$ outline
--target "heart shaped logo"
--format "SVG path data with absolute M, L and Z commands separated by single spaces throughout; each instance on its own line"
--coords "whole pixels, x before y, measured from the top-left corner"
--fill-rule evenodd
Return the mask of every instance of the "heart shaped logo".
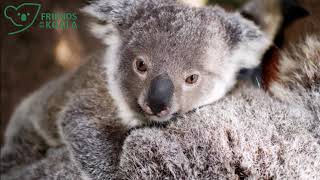
M 31 27 L 34 23 L 39 13 L 41 8 L 41 4 L 35 3 L 23 3 L 16 7 L 11 5 L 5 7 L 4 12 L 4 14 L 5 18 L 9 20 L 15 28 L 16 30 L 7 34 L 11 35 L 16 34 L 24 31 Z

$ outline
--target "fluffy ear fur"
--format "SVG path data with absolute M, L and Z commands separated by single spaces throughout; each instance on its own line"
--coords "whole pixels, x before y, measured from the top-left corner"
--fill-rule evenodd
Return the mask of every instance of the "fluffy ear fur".
M 275 37 L 275 36 L 278 31 L 283 20 L 282 12 L 281 8 L 281 4 L 279 0 L 267 0 L 269 1 L 261 0 L 252 0 L 245 4 L 241 9 L 241 14 L 246 18 L 252 21 L 271 37 Z
M 226 23 L 229 28 L 226 28 L 227 32 L 231 39 L 235 39 L 238 40 L 234 43 L 232 43 L 232 49 L 230 59 L 233 63 L 237 65 L 241 68 L 246 68 L 250 69 L 256 67 L 261 61 L 261 59 L 266 50 L 270 47 L 271 43 L 271 38 L 266 34 L 252 22 L 245 19 L 239 14 L 234 14 L 229 17 L 226 17 Z
M 260 83 L 262 83 L 267 87 L 271 79 L 273 79 L 275 69 L 269 69 L 276 64 L 277 60 L 278 52 L 278 48 L 282 48 L 284 41 L 285 35 L 284 33 L 290 23 L 303 17 L 309 14 L 307 10 L 295 0 L 251 0 L 246 3 L 240 10 L 242 16 L 249 20 L 250 20 L 260 27 L 262 31 L 266 33 L 273 42 L 275 46 L 269 49 L 265 55 L 262 60 L 262 65 L 255 69 L 245 70 L 241 72 L 239 78 L 244 79 L 250 78 L 256 85 L 260 86 Z
M 96 0 L 94 1 L 93 1 L 87 6 L 82 9 L 82 11 L 90 15 L 99 19 L 99 20 L 108 21 L 118 25 L 128 25 L 137 18 L 142 13 L 147 10 L 151 10 L 165 4 L 168 4 L 176 1 L 172 0 L 116 0 L 118 1 L 110 0 Z
M 82 11 L 96 18 L 101 23 L 92 23 L 91 28 L 93 33 L 97 38 L 105 40 L 106 45 L 112 40 L 107 36 L 114 35 L 116 31 L 121 32 L 130 28 L 134 22 L 138 20 L 142 15 L 160 7 L 166 6 L 178 3 L 174 0 L 125 0 L 111 1 L 97 0 L 82 9 Z M 222 10 L 217 10 L 217 8 L 212 8 L 217 13 L 213 13 L 214 16 L 220 16 L 222 23 L 225 28 L 221 31 L 227 31 L 226 35 L 233 50 L 230 56 L 231 62 L 239 68 L 252 68 L 257 66 L 260 62 L 261 57 L 270 44 L 269 38 L 253 23 L 245 19 L 239 14 L 229 14 Z
M 246 18 L 252 21 L 261 28 L 265 32 L 270 36 L 274 38 L 278 34 L 281 29 L 289 24 L 294 21 L 301 18 L 309 15 L 309 12 L 301 5 L 295 0 L 252 0 L 247 3 L 241 8 L 241 14 Z
M 98 20 L 95 24 L 91 24 L 93 33 L 97 38 L 101 38 L 101 35 L 106 35 L 111 30 L 108 28 L 106 28 L 106 24 L 110 23 L 119 29 L 119 30 L 124 29 L 128 29 L 132 25 L 135 20 L 139 19 L 142 14 L 146 11 L 151 11 L 152 9 L 160 7 L 160 6 L 172 4 L 176 2 L 175 0 L 95 0 L 88 5 L 81 9 L 81 11 L 90 16 Z

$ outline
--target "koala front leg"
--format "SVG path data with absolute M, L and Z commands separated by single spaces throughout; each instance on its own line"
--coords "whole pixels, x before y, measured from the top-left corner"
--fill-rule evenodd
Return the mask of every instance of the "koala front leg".
M 32 96 L 25 99 L 18 107 L 10 120 L 5 133 L 5 141 L 3 146 L 1 149 L 0 161 L 1 159 L 0 168 L 0 175 L 8 172 L 12 169 L 21 166 L 29 164 L 40 159 L 45 156 L 46 149 L 48 148 L 48 145 L 38 132 L 33 123 L 33 119 L 38 118 L 38 113 L 33 113 L 40 108 L 34 105 L 34 101 L 37 99 Z
M 61 146 L 56 127 L 56 112 L 60 110 L 57 108 L 61 105 L 57 102 L 63 97 L 56 98 L 55 93 L 60 92 L 63 84 L 67 79 L 67 76 L 63 76 L 45 85 L 40 89 L 24 99 L 16 109 L 11 118 L 5 132 L 5 141 L 4 145 L 1 149 L 1 158 L 0 173 L 3 174 L 10 170 L 11 168 L 31 163 L 44 157 L 46 150 L 50 147 L 56 147 Z
M 78 180 L 85 179 L 85 177 L 82 177 L 78 169 L 72 161 L 70 160 L 69 153 L 65 146 L 61 146 L 63 147 L 53 148 L 49 149 L 46 157 L 40 160 L 30 164 L 16 168 L 8 173 L 4 174 L 1 174 L 1 179 L 10 180 L 24 180 L 26 179 L 46 180 L 50 179 L 55 180 L 62 180 L 66 179 L 71 180 Z
M 115 179 L 116 177 L 117 166 L 119 161 L 119 156 L 126 132 L 126 128 L 120 125 L 119 120 L 116 120 L 112 110 L 110 111 L 111 104 L 105 103 L 95 90 L 91 90 L 94 92 L 89 91 L 80 93 L 79 96 L 74 97 L 72 101 L 67 106 L 60 116 L 59 125 L 61 135 L 71 154 L 71 158 L 82 172 L 82 175 L 94 179 Z
M 24 165 L 30 164 L 44 157 L 48 146 L 45 143 L 41 137 L 39 137 L 37 133 L 31 129 L 22 129 L 21 132 L 14 137 L 12 137 L 12 141 L 10 143 L 6 143 L 1 150 L 0 167 L 0 174 L 4 174 L 7 173 L 13 169 L 17 168 Z

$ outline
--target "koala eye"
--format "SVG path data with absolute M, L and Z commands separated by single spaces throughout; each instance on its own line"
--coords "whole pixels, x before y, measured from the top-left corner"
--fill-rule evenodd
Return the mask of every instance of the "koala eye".
M 135 66 L 138 71 L 142 73 L 145 73 L 147 70 L 147 65 L 144 60 L 140 57 L 137 57 L 135 60 Z
M 199 78 L 199 75 L 195 74 L 191 75 L 190 76 L 186 78 L 185 82 L 188 84 L 193 84 L 197 82 Z

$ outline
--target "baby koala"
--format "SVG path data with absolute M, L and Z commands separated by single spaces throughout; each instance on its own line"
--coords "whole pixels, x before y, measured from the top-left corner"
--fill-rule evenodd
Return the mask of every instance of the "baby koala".
M 270 43 L 267 37 L 252 23 L 244 19 L 237 13 L 226 13 L 223 9 L 216 7 L 191 8 L 172 0 L 126 0 L 114 1 L 98 0 L 83 9 L 84 12 L 98 19 L 99 24 L 92 24 L 91 28 L 94 35 L 103 41 L 108 47 L 104 57 L 109 91 L 119 109 L 119 115 L 124 123 L 133 125 L 148 121 L 162 122 L 168 120 L 176 113 L 182 113 L 213 102 L 224 96 L 235 84 L 237 74 L 241 68 L 252 68 L 258 65 L 261 57 Z
M 94 18 L 90 26 L 94 35 L 107 45 L 102 56 L 94 59 L 83 65 L 76 71 L 51 82 L 25 99 L 16 110 L 10 121 L 5 136 L 5 145 L 1 152 L 2 172 L 18 162 L 30 161 L 30 157 L 40 157 L 30 155 L 36 151 L 43 152 L 38 143 L 46 144 L 45 148 L 61 145 L 63 137 L 58 130 L 58 123 L 75 122 L 82 120 L 95 121 L 99 123 L 109 123 L 110 127 L 114 124 L 113 118 L 118 117 L 117 122 L 128 128 L 150 123 L 167 121 L 176 114 L 186 112 L 198 107 L 209 104 L 221 98 L 234 86 L 238 72 L 243 68 L 252 68 L 258 65 L 261 57 L 270 44 L 269 39 L 251 22 L 244 19 L 237 13 L 228 13 L 218 7 L 212 7 L 192 8 L 173 0 L 96 0 L 81 10 Z M 89 100 L 84 103 L 81 98 Z

